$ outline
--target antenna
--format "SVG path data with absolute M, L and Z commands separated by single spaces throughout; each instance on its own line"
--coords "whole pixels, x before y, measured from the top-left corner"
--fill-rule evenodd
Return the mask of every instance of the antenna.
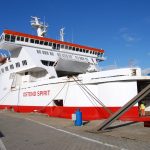
M 65 35 L 64 30 L 65 28 L 63 26 L 60 30 L 60 41 L 64 41 L 64 33 Z
M 72 28 L 71 40 L 72 44 L 74 41 L 74 33 Z

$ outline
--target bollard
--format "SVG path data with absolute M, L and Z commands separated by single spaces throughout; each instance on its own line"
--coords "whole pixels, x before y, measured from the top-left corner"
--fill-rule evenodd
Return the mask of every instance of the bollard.
M 76 109 L 78 110 L 74 113 L 76 114 L 75 126 L 81 126 L 82 124 L 82 111 L 81 113 L 80 109 Z

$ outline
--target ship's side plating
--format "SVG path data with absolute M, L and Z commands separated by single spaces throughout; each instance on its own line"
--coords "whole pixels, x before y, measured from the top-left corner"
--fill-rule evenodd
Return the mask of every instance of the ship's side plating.
M 64 77 L 51 79 L 47 79 L 40 81 L 34 82 L 30 82 L 28 80 L 22 85 L 11 89 L 11 93 L 5 86 L 5 89 L 0 89 L 4 92 L 1 102 L 1 108 L 5 108 L 12 109 L 18 112 L 31 112 L 36 111 L 46 113 L 51 116 L 63 117 L 67 118 L 71 118 L 72 113 L 74 113 L 77 108 L 80 108 L 83 114 L 83 119 L 87 120 L 96 119 L 106 118 L 110 115 L 108 111 L 101 105 L 101 103 L 113 112 L 117 110 L 125 104 L 129 100 L 135 96 L 138 92 L 137 85 L 137 77 L 133 76 L 123 76 L 123 75 L 115 77 L 109 76 L 106 78 L 102 77 L 105 76 L 113 72 L 114 71 L 106 71 L 101 73 L 91 73 L 77 76 L 69 77 Z M 138 104 L 129 111 L 123 116 L 124 118 L 133 116 L 136 117 L 138 116 Z M 119 69 L 118 71 L 125 72 L 132 72 L 132 69 Z M 99 101 L 94 98 L 94 97 L 98 98 Z M 140 76 L 138 80 L 141 80 Z M 115 69 L 114 72 L 117 72 Z M 93 94 L 94 96 L 90 96 Z

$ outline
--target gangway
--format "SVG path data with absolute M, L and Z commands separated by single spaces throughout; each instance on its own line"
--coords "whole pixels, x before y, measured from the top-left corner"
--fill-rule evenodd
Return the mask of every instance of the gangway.
M 150 93 L 150 84 L 147 85 L 147 86 L 134 97 L 129 101 L 122 107 L 116 112 L 113 114 L 101 124 L 96 128 L 97 131 L 104 130 L 107 128 L 116 120 L 126 112 L 133 106 L 140 101 Z

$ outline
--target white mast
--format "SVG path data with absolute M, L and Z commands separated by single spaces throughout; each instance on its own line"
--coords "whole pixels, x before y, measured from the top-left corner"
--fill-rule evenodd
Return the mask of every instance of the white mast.
M 66 28 L 61 28 L 60 31 L 60 41 L 64 41 L 64 33 L 65 35 L 64 30 Z
M 41 37 L 44 37 L 47 32 L 48 25 L 45 25 L 45 21 L 44 23 L 39 21 L 41 19 L 37 17 L 32 17 L 31 15 L 32 20 L 31 21 L 31 26 L 34 27 L 37 31 L 37 35 Z

